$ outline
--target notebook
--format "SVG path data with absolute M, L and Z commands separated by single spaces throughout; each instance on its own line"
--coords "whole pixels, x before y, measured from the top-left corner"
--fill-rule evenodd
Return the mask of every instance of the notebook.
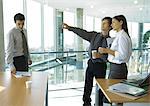
M 119 83 L 109 86 L 109 89 L 107 90 L 114 92 L 125 94 L 128 94 L 136 97 L 139 96 L 143 95 L 147 93 L 147 91 L 146 91 L 142 88 L 137 87 L 130 85 L 122 83 Z
M 124 80 L 121 82 L 127 84 L 132 85 L 138 87 L 142 87 L 142 88 L 146 86 L 150 85 L 150 73 L 148 76 L 143 79 L 135 80 L 137 79 L 130 79 Z

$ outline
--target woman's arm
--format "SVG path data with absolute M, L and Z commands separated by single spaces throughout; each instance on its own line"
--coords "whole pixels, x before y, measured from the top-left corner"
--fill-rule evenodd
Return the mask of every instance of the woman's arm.
M 103 54 L 108 53 L 106 54 L 110 54 L 114 56 L 115 56 L 115 51 L 108 48 L 105 48 L 99 47 L 98 50 L 99 53 Z

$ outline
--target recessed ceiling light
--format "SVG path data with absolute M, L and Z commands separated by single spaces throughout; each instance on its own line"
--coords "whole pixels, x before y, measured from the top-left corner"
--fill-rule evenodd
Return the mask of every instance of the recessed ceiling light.
M 107 13 L 105 12 L 107 11 L 102 11 L 103 14 Z
M 67 11 L 69 11 L 69 8 L 66 8 Z
M 138 9 L 141 11 L 144 9 L 142 7 Z
M 93 4 L 92 6 L 91 4 L 90 8 L 94 8 Z
M 139 2 L 136 0 L 134 2 L 134 4 L 137 4 Z

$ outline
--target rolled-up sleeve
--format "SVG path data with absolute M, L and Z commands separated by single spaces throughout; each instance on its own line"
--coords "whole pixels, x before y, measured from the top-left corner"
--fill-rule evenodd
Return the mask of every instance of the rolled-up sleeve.
M 14 42 L 13 33 L 9 32 L 11 33 L 8 33 L 7 37 L 6 46 L 7 46 L 6 51 L 6 61 L 9 66 L 10 67 L 14 67 L 13 60 L 13 55 L 14 57 L 13 53 L 14 47 Z
M 118 48 L 115 52 L 115 58 L 120 61 L 126 60 L 128 57 L 128 56 L 129 50 L 128 52 L 129 48 L 129 44 L 128 39 L 126 36 L 122 35 L 121 35 L 118 40 Z

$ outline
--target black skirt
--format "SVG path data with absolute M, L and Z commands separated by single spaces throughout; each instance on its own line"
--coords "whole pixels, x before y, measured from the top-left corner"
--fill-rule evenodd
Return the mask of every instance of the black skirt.
M 127 79 L 128 70 L 127 67 L 126 63 L 117 64 L 115 63 L 110 63 L 110 70 L 108 78 L 111 79 Z

